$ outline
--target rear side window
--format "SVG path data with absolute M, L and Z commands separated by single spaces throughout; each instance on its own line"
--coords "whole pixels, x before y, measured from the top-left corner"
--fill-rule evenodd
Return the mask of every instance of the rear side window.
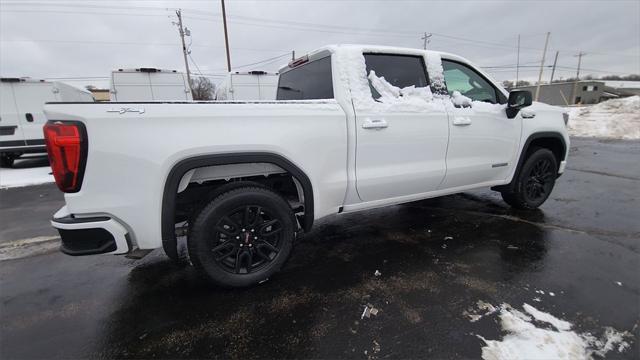
M 331 61 L 331 57 L 326 57 L 299 66 L 280 75 L 276 100 L 296 100 L 319 99 L 334 99 L 333 91 Z
M 370 74 L 371 70 L 375 71 L 377 77 L 384 77 L 386 81 L 395 86 L 401 88 L 410 86 L 421 87 L 425 87 L 429 86 L 424 60 L 421 56 L 380 54 L 364 54 L 366 66 L 367 76 Z M 377 99 L 381 96 L 372 86 L 371 88 L 373 97 Z

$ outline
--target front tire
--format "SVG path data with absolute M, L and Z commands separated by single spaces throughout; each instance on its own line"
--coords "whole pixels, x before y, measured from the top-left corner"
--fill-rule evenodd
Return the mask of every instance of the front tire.
M 534 148 L 530 152 L 522 167 L 508 188 L 501 192 L 503 200 L 512 207 L 520 209 L 535 209 L 542 205 L 548 198 L 554 186 L 558 168 L 557 161 L 554 155 L 549 149 L 543 148 Z
M 225 287 L 244 287 L 254 285 L 267 279 L 281 269 L 290 254 L 295 236 L 296 226 L 294 215 L 287 201 L 269 189 L 257 187 L 242 187 L 221 194 L 203 208 L 196 218 L 190 231 L 188 242 L 189 256 L 194 266 L 212 282 Z

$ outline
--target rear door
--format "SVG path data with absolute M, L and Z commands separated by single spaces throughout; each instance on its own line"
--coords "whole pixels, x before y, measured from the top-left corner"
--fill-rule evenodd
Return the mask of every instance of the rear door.
M 185 77 L 182 73 L 173 73 L 155 72 L 148 74 L 151 87 L 152 96 L 152 100 L 161 100 L 178 101 L 191 100 L 190 94 L 186 84 L 187 84 Z
M 19 126 L 18 112 L 13 91 L 13 82 L 4 81 L 0 83 L 0 147 L 5 147 L 20 146 L 24 145 L 24 138 L 22 130 Z
M 259 75 L 245 74 L 231 74 L 231 83 L 232 85 L 231 90 L 232 94 L 231 99 L 234 100 L 257 100 L 261 99 L 260 95 L 259 80 Z
M 260 100 L 275 100 L 278 80 L 278 76 L 271 74 L 259 75 L 258 77 L 260 96 Z
M 35 82 L 33 83 L 19 83 L 15 84 L 14 89 L 15 98 L 18 111 L 18 117 L 19 123 L 23 131 L 24 137 L 27 145 L 44 145 L 43 127 L 47 120 L 43 112 L 45 102 L 56 101 L 56 97 L 53 91 L 53 84 L 46 82 Z
M 111 89 L 112 97 L 112 101 L 147 101 L 154 100 L 148 73 L 140 72 L 124 72 L 114 71 L 112 74 L 112 84 Z
M 426 95 L 430 93 L 424 55 L 372 54 L 364 54 L 367 73 L 361 76 L 368 76 L 375 72 L 375 84 L 369 79 L 372 101 L 354 101 L 356 116 L 357 138 L 356 165 L 357 191 L 362 201 L 372 201 L 418 194 L 436 190 L 444 177 L 446 168 L 445 161 L 448 138 L 448 117 L 442 100 L 428 99 Z M 425 94 L 424 99 L 419 96 L 405 94 L 398 96 L 396 89 L 412 87 L 417 91 Z M 374 86 L 382 81 L 390 85 L 388 93 Z

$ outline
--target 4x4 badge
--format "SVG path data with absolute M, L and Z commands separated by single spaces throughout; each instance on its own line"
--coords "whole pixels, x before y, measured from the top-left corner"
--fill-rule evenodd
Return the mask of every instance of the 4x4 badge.
M 120 114 L 122 114 L 130 112 L 136 112 L 140 114 L 146 113 L 144 108 L 121 108 L 119 109 L 110 109 L 106 111 L 109 112 L 116 112 Z

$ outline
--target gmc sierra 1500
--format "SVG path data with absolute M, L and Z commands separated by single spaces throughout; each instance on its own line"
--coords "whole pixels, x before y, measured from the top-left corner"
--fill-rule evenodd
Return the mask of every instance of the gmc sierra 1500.
M 484 72 L 459 56 L 431 51 L 375 46 L 338 45 L 323 47 L 281 68 L 276 101 L 101 103 L 48 103 L 44 109 L 49 120 L 43 130 L 56 183 L 65 194 L 66 205 L 53 216 L 52 225 L 60 231 L 63 252 L 72 255 L 137 253 L 162 246 L 170 259 L 181 260 L 177 237 L 187 235 L 188 260 L 214 282 L 226 286 L 247 286 L 260 282 L 278 271 L 289 255 L 297 232 L 310 230 L 314 221 L 323 217 L 450 194 L 487 186 L 501 192 L 505 201 L 514 207 L 532 209 L 541 205 L 552 191 L 556 178 L 564 171 L 570 142 L 566 128 L 567 115 L 558 108 L 533 102 L 529 91 L 507 92 Z

